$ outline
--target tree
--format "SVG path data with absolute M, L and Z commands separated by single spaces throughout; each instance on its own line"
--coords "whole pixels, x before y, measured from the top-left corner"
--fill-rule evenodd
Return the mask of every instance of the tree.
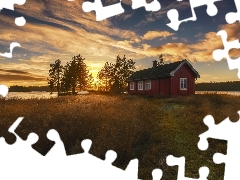
M 159 57 L 159 61 L 158 65 L 164 65 L 164 61 L 162 53 Z
M 118 54 L 116 61 L 116 63 L 114 64 L 106 62 L 103 68 L 99 71 L 98 76 L 99 81 L 104 87 L 105 85 L 105 91 L 107 91 L 122 92 L 126 86 L 127 85 L 126 81 L 129 76 L 133 74 L 133 70 L 135 69 L 135 62 L 131 59 L 127 60 L 126 56 L 124 55 L 122 59 Z
M 93 74 L 89 74 L 87 78 L 87 84 L 86 88 L 88 89 L 92 89 L 94 85 L 93 82 L 94 84 L 94 79 L 92 75 Z
M 58 58 L 58 60 L 56 60 L 54 64 L 50 64 L 50 68 L 49 73 L 50 78 L 48 79 L 48 83 L 51 89 L 52 90 L 55 85 L 57 87 L 58 97 L 60 93 L 60 78 L 61 80 L 63 65 L 62 67 L 61 62 Z
M 65 63 L 67 64 L 63 67 L 63 76 L 61 80 L 61 85 L 62 91 L 67 92 L 71 89 L 71 75 L 69 71 L 69 63 Z
M 134 68 L 135 70 L 135 62 L 131 59 L 127 60 L 126 56 L 124 55 L 122 59 L 118 54 L 117 59 L 115 64 L 114 64 L 112 86 L 112 91 L 122 92 L 125 88 L 127 85 L 126 81 L 128 77 L 130 77 L 133 73 Z
M 48 77 L 47 81 L 48 79 L 48 83 L 51 90 L 51 95 L 53 93 L 54 87 L 54 79 L 49 79 Z
M 110 90 L 111 81 L 113 78 L 113 74 L 114 64 L 106 62 L 103 68 L 99 71 L 97 76 L 98 80 L 98 84 L 99 90 L 103 90 L 108 91 Z
M 86 88 L 93 78 L 92 79 L 92 75 L 89 75 L 89 72 L 85 63 L 82 61 L 86 60 L 80 54 L 78 55 L 73 57 L 72 60 L 72 61 L 66 63 L 66 64 L 64 67 L 64 71 L 62 81 L 62 85 L 66 92 L 67 91 L 72 90 L 72 94 L 76 94 L 76 88 L 79 87 L 80 91 Z

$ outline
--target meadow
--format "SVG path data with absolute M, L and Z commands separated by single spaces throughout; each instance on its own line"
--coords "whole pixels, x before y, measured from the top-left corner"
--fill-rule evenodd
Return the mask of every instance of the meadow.
M 135 158 L 139 158 L 139 178 L 144 179 L 151 179 L 151 173 L 154 168 L 161 168 L 163 171 L 163 180 L 172 180 L 177 179 L 178 166 L 171 167 L 166 164 L 166 156 L 173 155 L 177 157 L 186 156 L 186 169 L 185 173 L 187 177 L 198 178 L 198 169 L 202 166 L 206 166 L 210 168 L 209 180 L 223 179 L 224 168 L 224 164 L 216 165 L 212 160 L 213 154 L 217 152 L 226 153 L 227 146 L 225 141 L 209 139 L 210 146 L 208 150 L 204 151 L 199 150 L 197 146 L 200 134 L 208 130 L 203 122 L 203 118 L 210 113 L 214 118 L 217 124 L 229 116 L 232 122 L 238 121 L 239 117 L 236 111 L 240 110 L 240 96 L 235 96 L 212 94 L 202 94 L 180 97 L 155 97 L 131 95 L 121 95 L 99 94 L 95 94 L 76 96 L 67 96 L 49 99 L 10 99 L 8 100 L 0 99 L 0 119 L 1 117 L 0 135 L 5 137 L 8 143 L 14 143 L 14 137 L 6 132 L 8 128 L 18 117 L 24 117 L 23 122 L 19 126 L 15 132 L 25 140 L 30 132 L 36 132 L 40 137 L 39 143 L 33 147 L 39 151 L 44 155 L 53 144 L 46 139 L 46 134 L 48 130 L 53 128 L 58 131 L 65 145 L 66 151 L 68 155 L 82 153 L 81 144 L 82 139 L 91 139 L 93 142 L 90 153 L 98 157 L 104 159 L 106 151 L 111 149 L 116 151 L 118 155 L 117 159 L 113 164 L 120 168 L 125 169 L 130 160 Z

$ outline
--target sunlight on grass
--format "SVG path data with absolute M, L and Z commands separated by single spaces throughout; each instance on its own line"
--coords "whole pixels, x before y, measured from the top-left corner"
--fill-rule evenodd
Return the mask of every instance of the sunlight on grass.
M 205 165 L 210 168 L 209 180 L 218 179 L 223 179 L 224 164 L 216 165 L 212 162 L 212 155 L 216 152 L 226 153 L 226 142 L 215 140 L 210 140 L 210 147 L 208 151 L 201 151 L 197 148 L 198 136 L 208 129 L 203 123 L 203 119 L 207 114 L 212 114 L 217 124 L 229 116 L 232 121 L 238 121 L 238 117 L 237 112 L 240 108 L 240 104 L 239 97 L 235 97 L 222 95 L 197 95 L 181 97 L 170 97 L 166 98 L 141 96 L 92 94 L 84 96 L 66 96 L 53 99 L 18 99 L 0 100 L 1 132 L 5 132 L 12 123 L 20 116 L 25 117 L 22 126 L 20 123 L 19 130 L 23 137 L 27 137 L 28 133 L 33 131 L 40 135 L 45 135 L 48 129 L 54 128 L 59 132 L 64 143 L 68 154 L 80 153 L 82 150 L 80 145 L 82 140 L 88 138 L 93 141 L 91 153 L 103 159 L 106 151 L 110 149 L 115 150 L 118 154 L 118 158 L 113 164 L 124 169 L 131 159 L 138 158 L 140 162 L 139 169 L 139 178 L 144 179 L 151 179 L 151 171 L 155 168 L 160 168 L 164 170 L 163 179 L 176 179 L 177 171 L 177 167 L 168 167 L 166 164 L 166 156 L 171 154 L 178 157 L 182 156 L 186 156 L 186 176 L 194 178 L 198 178 L 198 170 L 201 166 Z M 46 150 L 43 145 L 42 150 Z

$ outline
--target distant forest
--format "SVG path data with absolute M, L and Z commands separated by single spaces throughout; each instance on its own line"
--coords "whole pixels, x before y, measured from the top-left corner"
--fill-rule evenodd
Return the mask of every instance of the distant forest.
M 196 84 L 196 88 L 195 86 L 196 91 L 240 91 L 240 81 L 230 81 L 226 82 L 216 82 L 204 83 L 200 83 Z
M 38 91 L 42 91 L 51 92 L 51 88 L 50 90 L 49 86 L 27 86 L 29 87 L 25 86 L 19 86 L 15 85 L 17 86 L 10 86 L 9 88 L 9 92 L 27 92 Z
M 204 83 L 200 83 L 196 84 L 196 91 L 240 91 L 240 81 L 230 81 L 226 82 L 216 82 Z M 12 92 L 25 92 L 38 91 L 42 91 L 51 92 L 51 88 L 50 90 L 49 86 L 28 86 L 30 87 L 23 86 L 19 86 L 15 85 L 17 86 L 10 86 L 9 91 Z

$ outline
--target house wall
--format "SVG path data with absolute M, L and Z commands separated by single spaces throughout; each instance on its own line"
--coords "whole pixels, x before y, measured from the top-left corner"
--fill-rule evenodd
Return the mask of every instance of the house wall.
M 182 95 L 195 94 L 195 75 L 192 71 L 188 65 L 184 64 L 177 72 L 176 71 L 173 78 L 172 76 L 171 85 L 172 91 L 172 95 Z M 187 90 L 180 90 L 180 78 L 187 78 Z
M 169 78 L 163 78 L 159 79 L 159 95 L 171 95 L 171 79 Z
M 130 90 L 130 82 L 128 82 L 128 92 L 132 94 L 143 94 L 154 95 L 158 95 L 159 93 L 159 80 L 157 79 L 152 79 L 151 82 L 151 89 L 147 90 L 145 88 L 145 84 L 146 80 L 143 80 L 143 90 L 138 90 L 138 81 L 134 81 L 134 90 Z

